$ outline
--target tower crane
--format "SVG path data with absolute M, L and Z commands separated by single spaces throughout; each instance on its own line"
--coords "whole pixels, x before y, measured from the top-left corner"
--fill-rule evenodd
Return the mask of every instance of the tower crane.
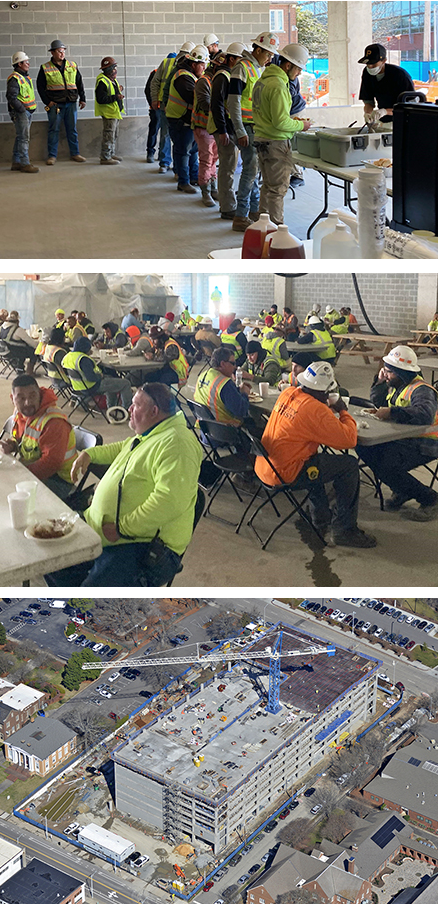
M 124 667 L 165 666 L 177 664 L 202 664 L 209 663 L 213 664 L 225 661 L 244 661 L 269 659 L 269 685 L 268 702 L 266 709 L 269 713 L 276 714 L 281 710 L 280 700 L 281 658 L 308 656 L 312 658 L 317 655 L 324 654 L 331 656 L 335 655 L 336 650 L 334 645 L 314 645 L 302 649 L 282 650 L 283 630 L 280 630 L 273 646 L 269 645 L 260 650 L 245 653 L 240 651 L 218 652 L 214 651 L 200 654 L 199 649 L 199 643 L 196 643 L 198 652 L 172 657 L 158 657 L 130 658 L 111 661 L 111 668 Z M 82 670 L 107 670 L 109 666 L 98 662 L 87 662 L 82 664 Z M 225 641 L 232 643 L 234 639 Z

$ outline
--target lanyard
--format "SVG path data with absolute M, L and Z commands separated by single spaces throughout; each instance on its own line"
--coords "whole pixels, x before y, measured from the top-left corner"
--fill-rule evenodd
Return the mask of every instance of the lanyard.
M 121 477 L 118 486 L 117 502 L 116 517 L 116 528 L 118 533 L 120 537 L 129 540 L 134 540 L 132 536 L 124 535 L 120 530 L 119 524 L 121 503 L 122 495 L 122 485 L 129 462 L 130 457 L 128 457 Z M 141 439 L 137 437 L 138 438 L 134 438 L 130 447 L 130 453 L 140 444 Z

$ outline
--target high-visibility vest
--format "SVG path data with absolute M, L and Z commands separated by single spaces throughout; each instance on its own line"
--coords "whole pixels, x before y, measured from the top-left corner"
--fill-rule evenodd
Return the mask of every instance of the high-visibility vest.
M 214 120 L 213 115 L 210 109 L 206 128 L 210 135 L 217 131 L 217 126 Z M 211 85 L 213 85 L 214 79 L 220 74 L 225 75 L 229 83 L 231 78 L 231 74 L 229 70 L 225 69 L 218 69 L 214 75 L 212 80 Z M 226 99 L 224 104 L 226 112 L 228 112 L 227 100 Z
M 208 121 L 208 114 L 206 114 L 200 109 L 195 90 L 191 122 L 191 129 L 199 128 L 206 129 Z M 205 80 L 208 84 L 211 92 L 212 75 L 210 74 L 204 73 L 198 81 Z
M 170 365 L 177 374 L 179 387 L 184 386 L 187 381 L 187 379 L 190 368 L 189 364 L 179 344 L 174 339 L 170 339 L 165 342 L 164 350 L 168 349 L 170 346 L 175 345 L 179 352 L 178 358 L 169 362 Z
M 266 349 L 277 361 L 281 366 L 285 366 L 289 365 L 289 359 L 283 359 L 280 354 L 280 349 L 282 345 L 285 341 L 282 337 L 275 337 L 269 339 L 265 337 L 262 340 L 262 348 Z
M 193 328 L 197 326 L 197 322 L 187 310 L 184 310 L 180 316 L 180 323 L 187 327 Z
M 220 338 L 221 344 L 226 345 L 230 345 L 234 346 L 236 352 L 236 356 L 241 356 L 243 352 L 243 349 L 237 339 L 238 334 L 242 331 L 238 331 L 230 334 L 225 331 L 221 334 Z
M 122 104 L 122 108 L 120 109 L 119 104 L 116 98 L 116 92 L 121 93 L 120 85 L 117 80 L 110 80 L 103 72 L 97 75 L 95 89 L 100 82 L 104 82 L 112 99 L 111 103 L 105 104 L 99 104 L 95 98 L 95 116 L 100 116 L 111 119 L 122 119 L 122 113 L 124 112 L 123 101 Z
M 31 78 L 24 75 L 15 70 L 7 79 L 8 83 L 13 78 L 15 78 L 19 85 L 19 92 L 17 98 L 29 112 L 34 112 L 37 106 L 35 96 L 33 84 Z
M 426 386 L 432 389 L 437 393 L 436 388 L 426 382 L 419 376 L 415 376 L 414 379 L 401 390 L 394 402 L 391 400 L 397 392 L 397 388 L 390 388 L 387 395 L 387 403 L 389 407 L 410 407 L 412 395 L 417 388 Z M 438 440 L 438 409 L 435 413 L 433 424 L 433 430 L 425 431 L 421 436 L 426 436 Z
M 337 324 L 332 323 L 330 328 L 332 333 L 337 334 L 344 334 L 348 333 L 349 323 L 349 315 L 344 316 L 340 315 L 338 316 L 343 318 L 343 323 Z
M 21 462 L 22 461 L 26 464 L 37 462 L 41 457 L 41 452 L 39 444 L 42 431 L 50 419 L 57 418 L 68 421 L 67 416 L 54 406 L 47 408 L 43 414 L 34 418 L 26 424 L 24 432 L 18 445 Z M 64 457 L 63 464 L 56 474 L 66 481 L 71 482 L 70 474 L 71 466 L 77 455 L 76 449 L 75 436 L 73 429 L 71 427 L 66 451 Z M 12 429 L 12 436 L 16 438 L 18 433 L 16 425 Z
M 324 320 L 330 324 L 330 327 L 332 325 L 334 321 L 340 318 L 340 314 L 338 311 L 334 310 L 333 311 L 326 313 L 324 317 Z
M 47 372 L 51 380 L 59 380 L 60 378 L 64 379 L 67 384 L 68 382 L 68 376 L 61 366 L 56 364 L 54 360 L 57 352 L 61 351 L 65 354 L 65 350 L 55 345 L 46 345 L 43 356 L 43 360 L 47 365 Z
M 96 377 L 96 381 L 91 381 L 85 378 L 82 374 L 80 364 L 82 357 L 92 359 L 84 353 L 71 351 L 66 354 L 63 359 L 61 364 L 67 373 L 74 392 L 83 391 L 86 389 L 90 389 L 100 382 L 102 377 L 102 373 L 96 364 L 93 361 L 93 366 Z M 77 376 L 79 372 L 80 377 Z
M 54 63 L 50 61 L 46 63 L 42 66 L 46 79 L 46 89 L 50 92 L 58 92 L 66 89 L 71 91 L 77 89 L 76 83 L 77 65 L 75 62 L 66 60 L 63 74 Z
M 311 345 L 309 352 L 317 351 L 319 358 L 324 360 L 336 357 L 336 350 L 329 331 L 325 330 L 312 329 L 311 332 L 315 338 Z M 327 342 L 330 345 L 326 346 Z M 327 348 L 320 348 L 324 346 Z
M 253 87 L 260 77 L 262 70 L 257 68 L 254 63 L 246 59 L 242 59 L 240 63 L 247 72 L 247 77 L 245 87 L 241 95 L 241 111 L 242 121 L 244 122 L 253 123 L 252 100 Z
M 21 339 L 14 340 L 14 335 L 19 326 L 18 323 L 14 323 L 8 327 L 2 327 L 0 331 L 0 339 L 4 340 L 8 344 L 12 346 L 23 348 L 27 348 L 29 346 Z
M 179 119 L 183 117 L 187 111 L 193 109 L 193 105 L 188 104 L 181 96 L 175 87 L 175 80 L 182 75 L 188 75 L 194 82 L 198 81 L 196 75 L 188 70 L 184 69 L 178 69 L 172 78 L 169 91 L 169 98 L 165 110 L 167 118 Z
M 211 368 L 199 377 L 196 385 L 194 397 L 196 402 L 201 403 L 209 408 L 218 422 L 238 426 L 242 423 L 225 408 L 220 395 L 222 389 L 231 378 L 228 378 L 216 369 Z
M 65 338 L 73 342 L 74 342 L 74 333 L 76 329 L 80 329 L 82 336 L 89 338 L 84 328 L 77 322 L 74 327 L 68 327 L 65 331 Z
M 267 316 L 269 316 L 273 318 L 274 325 L 275 324 L 279 323 L 283 320 L 281 315 L 277 312 L 273 316 L 270 311 L 261 310 L 259 317 L 264 320 Z
M 277 367 L 279 364 L 278 358 L 268 353 L 264 359 L 261 363 L 252 363 L 248 362 L 247 367 L 248 373 L 254 377 L 258 376 L 263 377 L 265 367 L 269 364 L 274 362 Z M 278 379 L 281 380 L 281 374 Z
M 115 347 L 115 342 L 117 337 L 120 335 L 126 336 L 125 331 L 120 328 L 118 328 L 114 335 L 109 342 L 107 347 L 111 348 Z
M 427 330 L 436 331 L 438 330 L 438 320 L 433 320 L 429 322 Z
M 172 70 L 175 66 L 175 58 L 171 57 L 167 58 L 163 61 L 163 66 L 161 79 L 160 86 L 158 94 L 158 100 L 160 103 L 160 107 L 163 100 L 163 96 L 166 82 Z

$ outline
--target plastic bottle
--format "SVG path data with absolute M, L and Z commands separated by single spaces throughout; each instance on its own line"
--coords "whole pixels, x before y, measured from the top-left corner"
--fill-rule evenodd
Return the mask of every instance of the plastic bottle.
M 243 372 L 241 367 L 237 367 L 235 373 L 235 384 L 237 388 L 241 388 L 243 381 Z
M 359 246 L 346 225 L 341 222 L 335 225 L 335 230 L 322 238 L 321 245 L 321 258 L 336 259 L 338 258 L 343 259 L 360 258 Z
M 330 212 L 326 218 L 318 222 L 315 227 L 312 234 L 313 242 L 313 258 L 319 259 L 321 256 L 321 244 L 322 238 L 330 233 L 334 232 L 337 223 L 339 222 L 337 213 Z
M 267 257 L 267 247 L 265 247 L 269 234 L 273 233 L 277 230 L 277 226 L 271 221 L 267 213 L 261 213 L 258 221 L 247 227 L 244 235 L 242 249 L 242 259 L 259 259 L 263 257 Z
M 304 246 L 301 240 L 296 237 L 289 232 L 287 225 L 281 224 L 271 241 L 269 246 L 268 257 L 272 259 L 305 258 L 305 253 Z
M 382 169 L 365 167 L 359 171 L 359 178 L 353 181 L 353 186 L 357 193 L 358 203 L 358 229 L 360 252 L 361 258 L 379 258 L 383 256 L 385 229 L 387 196 L 386 187 L 386 180 Z

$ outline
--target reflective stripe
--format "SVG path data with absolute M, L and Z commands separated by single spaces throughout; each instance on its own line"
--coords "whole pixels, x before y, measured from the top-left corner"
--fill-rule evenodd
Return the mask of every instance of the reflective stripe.
M 316 342 L 312 342 L 310 351 L 317 350 L 319 358 L 322 359 L 334 358 L 336 355 L 336 350 L 330 334 L 327 330 L 323 331 L 312 328 L 311 332 L 316 339 Z M 330 345 L 326 346 L 327 342 Z M 324 346 L 327 348 L 320 348 Z
M 216 369 L 210 368 L 207 373 L 198 378 L 194 396 L 196 401 L 205 405 L 213 412 L 217 422 L 239 426 L 242 420 L 237 419 L 227 410 L 222 401 L 220 394 L 221 390 L 230 379 L 224 376 Z
M 66 60 L 65 68 L 63 73 L 50 61 L 42 65 L 46 78 L 46 87 L 47 91 L 59 91 L 66 88 L 69 90 L 77 90 L 76 83 L 77 63 Z
M 389 407 L 410 407 L 412 395 L 417 388 L 422 387 L 428 387 L 437 393 L 436 388 L 426 382 L 420 377 L 415 377 L 411 382 L 402 389 L 394 403 L 392 403 L 392 398 L 397 391 L 396 388 L 391 388 L 387 395 L 387 402 Z M 419 436 L 438 439 L 438 409 L 435 413 L 433 424 L 435 430 L 430 430 Z
M 37 106 L 35 96 L 33 84 L 31 78 L 27 77 L 16 71 L 14 71 L 7 79 L 8 83 L 12 77 L 16 79 L 20 86 L 17 98 L 29 112 L 34 112 Z
M 177 374 L 179 387 L 182 387 L 187 381 L 187 379 L 190 368 L 189 364 L 179 344 L 173 339 L 169 339 L 165 344 L 164 348 L 165 350 L 170 346 L 175 345 L 179 352 L 178 359 L 169 362 L 170 365 Z
M 196 91 L 195 89 L 194 100 L 194 104 L 192 114 L 191 125 L 191 129 L 200 128 L 206 129 L 208 121 L 208 114 L 205 114 L 199 107 L 199 103 L 196 95 Z M 211 86 L 212 80 L 211 76 L 204 73 L 198 81 L 205 80 L 208 84 L 211 93 Z
M 56 407 L 48 407 L 45 412 L 36 419 L 37 420 L 26 425 L 19 445 L 20 459 L 25 463 L 30 463 L 37 462 L 41 457 L 41 451 L 39 445 L 40 436 L 44 428 L 49 421 L 54 418 L 62 419 L 68 424 L 67 416 Z M 56 474 L 65 480 L 71 483 L 70 472 L 70 465 L 72 460 L 76 458 L 77 453 L 76 448 L 75 435 L 73 429 L 70 425 L 70 430 L 67 447 L 63 459 L 63 464 L 58 470 Z M 17 429 L 15 424 L 11 435 L 17 437 Z
M 220 337 L 221 343 L 227 345 L 233 345 L 236 350 L 236 353 L 239 357 L 243 352 L 243 348 L 237 340 L 237 336 L 240 331 L 230 334 L 226 332 L 223 332 Z
M 277 361 L 281 366 L 289 364 L 289 359 L 283 359 L 280 354 L 280 349 L 282 345 L 285 341 L 280 337 L 276 337 L 271 339 L 265 338 L 263 339 L 261 344 L 264 349 L 268 350 L 271 354 Z
M 175 57 L 170 57 L 163 61 L 164 65 L 163 66 L 162 73 L 158 95 L 158 100 L 160 103 L 163 99 L 164 88 L 166 81 L 171 71 L 175 64 Z
M 252 103 L 252 94 L 254 86 L 260 77 L 260 72 L 257 68 L 251 61 L 242 58 L 241 63 L 247 72 L 247 79 L 240 99 L 242 122 L 253 122 Z
M 185 102 L 175 87 L 175 80 L 182 75 L 188 75 L 194 82 L 198 81 L 196 75 L 188 70 L 183 69 L 177 71 L 172 78 L 169 91 L 169 96 L 165 111 L 168 118 L 182 118 L 187 111 L 193 109 L 193 105 Z
M 93 361 L 94 372 L 96 376 L 96 381 L 91 381 L 86 379 L 81 372 L 80 363 L 81 357 L 92 358 L 83 353 L 71 351 L 67 353 L 64 357 L 61 364 L 67 373 L 74 391 L 83 391 L 86 389 L 90 389 L 98 383 L 102 377 L 102 372 Z

